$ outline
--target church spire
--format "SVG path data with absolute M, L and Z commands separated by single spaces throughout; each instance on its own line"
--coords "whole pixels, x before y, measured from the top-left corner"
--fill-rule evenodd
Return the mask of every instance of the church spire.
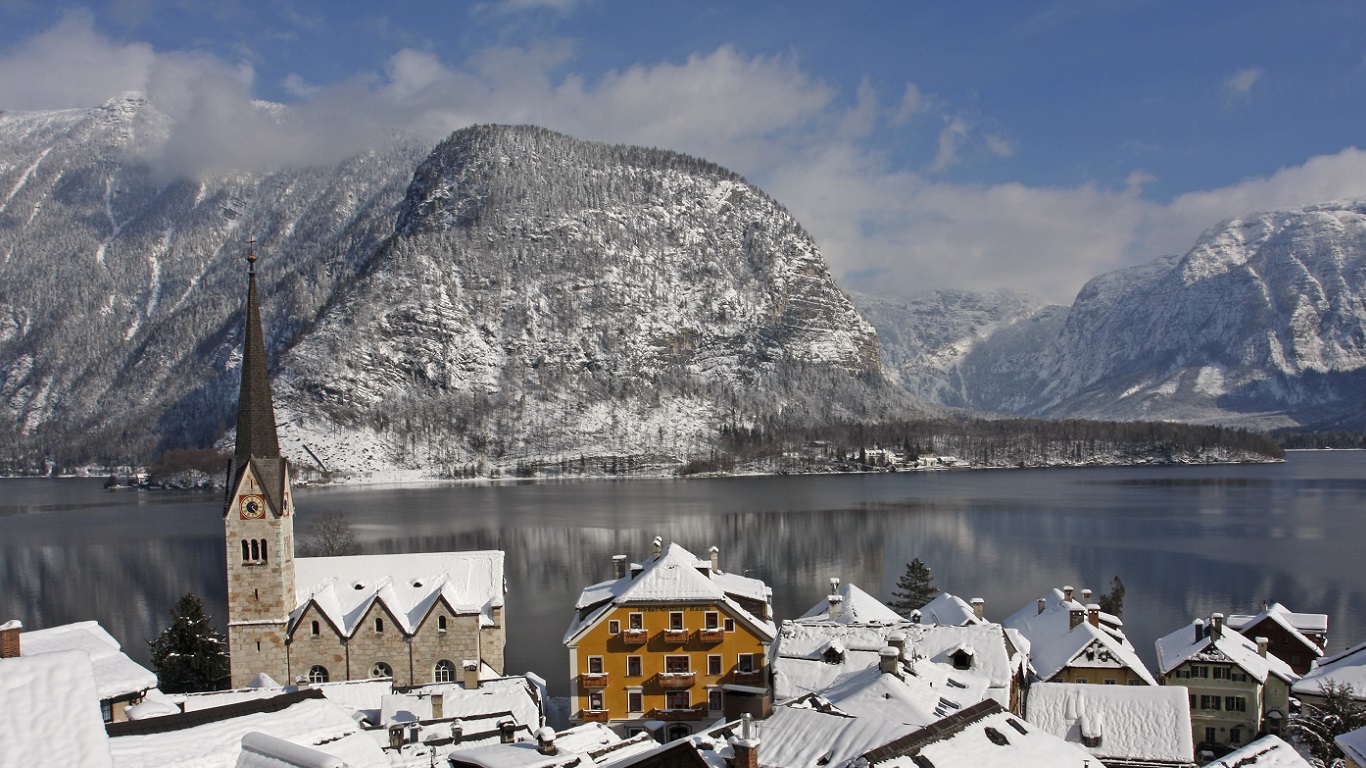
M 256 280 L 254 244 L 252 239 L 247 257 L 249 280 L 240 392 L 234 465 L 239 468 L 245 466 L 253 457 L 277 459 L 281 457 L 277 435 L 274 411 L 267 370 Z

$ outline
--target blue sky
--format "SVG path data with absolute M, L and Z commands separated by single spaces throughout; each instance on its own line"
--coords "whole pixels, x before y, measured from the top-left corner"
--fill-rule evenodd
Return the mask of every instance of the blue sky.
M 154 159 L 169 173 L 195 175 L 288 162 L 324 162 L 384 141 L 397 130 L 430 142 L 472 122 L 532 122 L 584 138 L 657 146 L 706 157 L 740 172 L 785 204 L 814 236 L 845 287 L 910 294 L 932 288 L 1015 289 L 1065 303 L 1094 275 L 1188 249 L 1205 227 L 1251 212 L 1366 194 L 1366 22 L 1366 4 L 1355 2 L 722 2 L 535 0 L 469 3 L 128 0 L 74 6 L 36 0 L 0 0 L 0 110 L 86 107 L 134 89 L 168 112 L 170 139 Z M 290 104 L 298 113 L 286 129 L 265 119 L 254 99 Z

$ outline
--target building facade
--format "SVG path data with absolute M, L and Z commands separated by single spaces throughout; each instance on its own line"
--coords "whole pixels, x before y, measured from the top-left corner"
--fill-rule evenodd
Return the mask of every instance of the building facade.
M 762 581 L 720 571 L 716 547 L 710 561 L 700 560 L 676 543 L 665 547 L 656 539 L 652 557 L 644 564 L 631 564 L 628 574 L 624 555 L 614 559 L 614 579 L 584 589 L 564 641 L 570 652 L 573 720 L 604 722 L 630 734 L 651 721 L 666 722 L 665 737 L 672 739 L 691 734 L 697 726 L 720 718 L 735 719 L 746 713 L 763 717 L 771 705 L 771 689 L 766 659 L 775 634 L 770 605 L 771 592 Z

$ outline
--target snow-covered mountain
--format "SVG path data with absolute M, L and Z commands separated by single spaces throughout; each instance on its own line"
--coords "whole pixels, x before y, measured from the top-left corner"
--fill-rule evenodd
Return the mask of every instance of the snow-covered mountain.
M 958 383 L 952 400 L 936 395 L 934 399 L 981 409 L 1037 416 L 1131 420 L 1171 420 L 1257 427 L 1366 428 L 1366 200 L 1325 203 L 1231 220 L 1208 230 L 1185 256 L 1160 258 L 1146 265 L 1099 276 L 1083 288 L 1070 308 L 1046 308 L 992 325 L 958 314 L 958 337 L 974 340 L 945 367 L 921 364 L 917 370 Z M 871 314 L 889 361 L 907 357 L 876 311 Z M 931 397 L 933 388 L 917 390 Z
M 458 132 L 434 150 L 404 142 L 330 166 L 164 183 L 145 161 L 166 138 L 156 106 L 128 97 L 92 110 L 0 114 L 0 442 L 16 448 L 15 461 L 145 461 L 159 448 L 221 441 L 233 411 L 238 374 L 246 240 L 254 238 L 283 439 L 295 460 L 361 472 L 399 467 L 425 474 L 612 455 L 631 462 L 673 462 L 710 449 L 721 427 L 906 412 L 912 401 L 883 383 L 876 335 L 835 286 L 815 245 L 783 208 L 735 175 L 708 162 L 667 152 L 583 142 L 536 128 L 478 127 Z

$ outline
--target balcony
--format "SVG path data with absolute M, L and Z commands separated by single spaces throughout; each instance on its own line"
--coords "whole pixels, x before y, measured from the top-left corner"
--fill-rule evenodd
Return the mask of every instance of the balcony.
M 689 635 L 689 631 L 685 629 L 668 629 L 663 632 L 664 642 L 672 644 L 681 644 L 687 642 Z
M 579 712 L 579 719 L 584 722 L 596 722 L 605 723 L 610 721 L 610 711 L 605 709 L 601 710 L 584 709 Z
M 761 686 L 766 683 L 765 674 L 762 669 L 751 671 L 737 671 L 733 673 L 733 683 L 743 685 Z
M 579 677 L 579 682 L 581 687 L 590 689 L 599 688 L 606 688 L 609 683 L 609 675 L 606 673 L 582 673 Z
M 695 673 L 689 672 L 684 673 L 662 673 L 658 676 L 661 686 L 666 689 L 687 689 L 693 687 L 695 683 Z
M 648 638 L 648 631 L 642 628 L 637 629 L 627 629 L 622 631 L 621 635 L 622 641 L 628 645 L 637 645 L 644 644 Z
M 664 721 L 683 721 L 704 719 L 708 714 L 704 704 L 694 707 L 675 709 L 652 709 L 649 714 L 651 718 Z
M 720 628 L 708 628 L 699 630 L 699 639 L 704 643 L 712 644 L 720 642 L 724 640 L 724 630 Z

